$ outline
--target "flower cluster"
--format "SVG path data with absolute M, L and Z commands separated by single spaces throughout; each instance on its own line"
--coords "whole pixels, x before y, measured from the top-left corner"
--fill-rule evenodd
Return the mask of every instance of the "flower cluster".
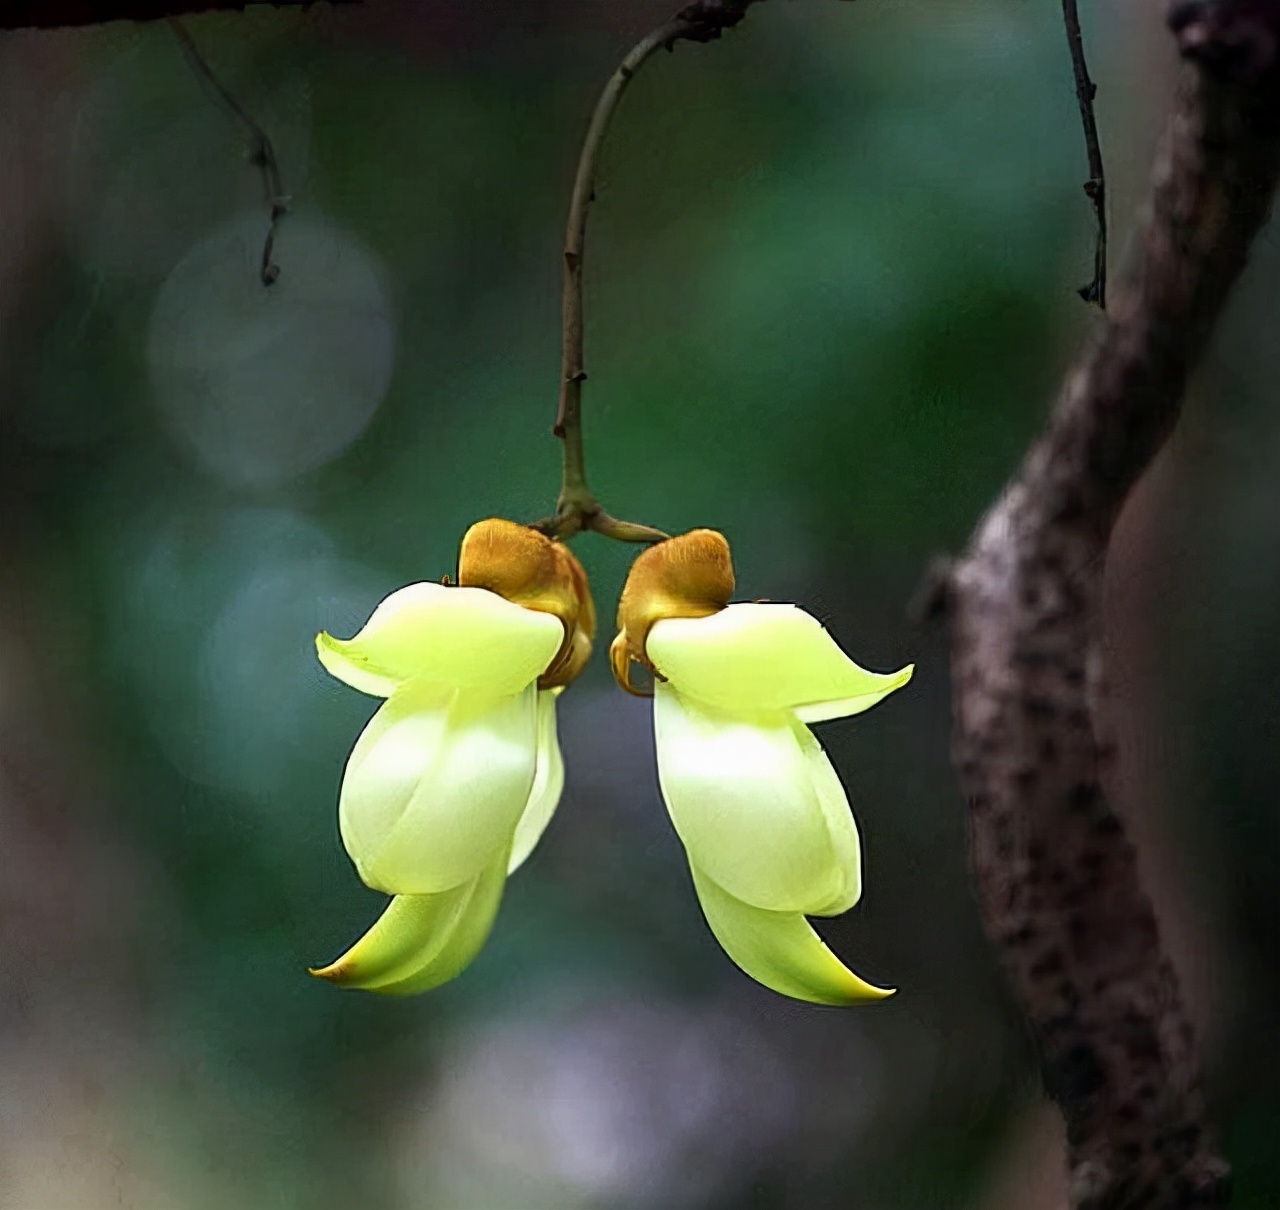
M 595 633 L 595 614 L 584 570 L 564 545 L 513 522 L 491 519 L 473 525 L 461 543 L 457 584 L 416 583 L 388 596 L 353 640 L 317 637 L 320 660 L 332 674 L 358 690 L 387 699 L 360 736 L 347 763 L 338 806 L 342 840 L 364 883 L 394 896 L 382 917 L 344 956 L 314 974 L 342 985 L 398 994 L 425 991 L 457 976 L 480 951 L 496 916 L 506 878 L 527 858 L 553 815 L 563 784 L 563 765 L 556 734 L 555 699 L 588 662 Z M 872 674 L 847 658 L 816 619 L 790 603 L 730 603 L 734 582 L 728 543 L 714 530 L 696 530 L 648 548 L 636 559 L 621 596 L 610 664 L 621 687 L 636 694 L 631 672 L 638 665 L 652 676 L 659 782 L 708 923 L 725 952 L 750 976 L 782 994 L 818 1003 L 849 1004 L 892 994 L 862 980 L 839 961 L 805 919 L 845 913 L 861 894 L 859 839 L 843 787 L 808 724 L 862 712 L 908 681 L 913 669 Z

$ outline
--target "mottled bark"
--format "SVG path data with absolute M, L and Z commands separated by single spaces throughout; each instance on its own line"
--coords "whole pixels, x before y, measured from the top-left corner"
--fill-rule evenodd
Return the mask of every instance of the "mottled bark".
M 1045 1083 L 1067 1121 L 1071 1204 L 1079 1210 L 1181 1210 L 1225 1203 L 1228 1171 L 1204 1130 L 1194 1039 L 1124 827 L 1104 795 L 1115 752 L 1099 708 L 1107 680 L 1098 636 L 1103 564 L 1120 505 L 1175 423 L 1184 387 L 1269 208 L 1280 166 L 1280 0 L 1212 0 L 1173 5 L 1169 22 L 1186 63 L 1154 169 L 1153 190 L 1137 254 L 1111 294 L 1109 311 L 1067 378 L 1047 427 L 942 584 L 953 643 L 954 757 L 971 812 L 973 866 L 986 926 L 1041 1041 Z
M 117 20 L 149 21 L 216 10 L 242 11 L 252 4 L 268 3 L 272 6 L 310 7 L 316 0 L 0 0 L 0 29 L 41 28 L 86 25 Z M 327 0 L 339 4 L 358 3 L 360 0 Z

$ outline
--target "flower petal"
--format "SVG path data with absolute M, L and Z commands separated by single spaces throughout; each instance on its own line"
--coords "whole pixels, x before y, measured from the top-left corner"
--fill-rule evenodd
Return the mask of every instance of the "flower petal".
M 818 620 L 793 604 L 739 602 L 705 618 L 665 618 L 652 625 L 645 651 L 660 673 L 684 694 L 730 712 L 792 710 L 806 723 L 857 713 L 870 707 L 911 679 L 912 666 L 891 674 L 872 673 L 848 659 Z
M 342 641 L 322 632 L 316 639 L 319 660 L 331 674 L 360 691 L 383 697 L 411 678 L 456 688 L 477 689 L 496 696 L 516 693 L 547 669 L 565 640 L 564 626 L 556 617 L 520 607 L 487 590 L 418 582 L 392 593 L 377 608 L 356 637 Z
M 506 854 L 504 850 L 477 878 L 440 894 L 396 896 L 367 933 L 331 965 L 309 972 L 339 985 L 391 994 L 409 994 L 428 990 L 454 978 L 475 958 L 491 931 L 505 884 Z
M 671 818 L 693 862 L 738 898 L 766 909 L 804 911 L 826 906 L 841 894 L 845 879 L 809 767 L 791 719 L 780 712 L 772 718 L 741 719 L 686 700 L 670 683 L 657 683 L 654 710 L 659 779 Z
M 353 688 L 370 696 L 386 698 L 392 695 L 401 679 L 374 665 L 371 660 L 350 649 L 355 640 L 337 640 L 326 632 L 320 632 L 315 639 L 316 650 L 319 661 L 332 676 Z
M 539 691 L 537 697 L 537 746 L 535 776 L 526 807 L 517 825 L 508 870 L 509 875 L 520 867 L 538 843 L 558 804 L 564 784 L 564 765 L 557 737 L 555 700 L 564 688 Z
M 855 905 L 861 895 L 861 860 L 860 839 L 844 787 L 821 745 L 804 724 L 796 723 L 794 727 L 829 831 L 842 877 L 838 891 L 827 903 L 806 907 L 809 915 L 828 916 L 839 915 Z
M 435 894 L 475 878 L 499 850 L 506 852 L 534 782 L 537 733 L 536 688 L 531 683 L 519 694 L 494 699 L 419 683 L 402 687 L 380 708 L 356 742 L 345 771 L 339 803 L 340 828 L 345 846 L 365 884 L 392 894 Z
M 819 1004 L 842 1005 L 885 999 L 894 992 L 865 982 L 841 963 L 799 912 L 775 912 L 753 907 L 733 897 L 695 865 L 691 869 L 696 890 L 709 926 L 727 955 L 747 974 L 770 989 L 791 997 Z

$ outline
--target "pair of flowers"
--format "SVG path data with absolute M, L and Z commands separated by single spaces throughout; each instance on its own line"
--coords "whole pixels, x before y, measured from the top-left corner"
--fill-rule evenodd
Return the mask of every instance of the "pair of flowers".
M 346 954 L 314 974 L 340 985 L 399 995 L 429 990 L 455 977 L 475 958 L 492 928 L 507 877 L 526 860 L 550 820 L 563 788 L 564 770 L 556 733 L 555 701 L 590 657 L 597 623 L 585 573 L 567 547 L 526 526 L 492 518 L 471 526 L 460 547 L 457 585 L 420 582 L 389 595 L 352 640 L 317 636 L 318 657 L 329 672 L 355 689 L 386 699 L 356 742 L 345 769 L 338 807 L 342 840 L 364 883 L 394 896 L 381 918 Z M 660 788 L 687 855 L 697 895 L 714 936 L 741 970 L 781 994 L 817 1003 L 847 1004 L 890 996 L 848 970 L 813 931 L 805 916 L 833 916 L 850 909 L 860 896 L 860 842 L 843 787 L 808 724 L 863 712 L 910 679 L 912 667 L 882 676 L 849 661 L 816 619 L 790 603 L 730 603 L 734 582 L 728 543 L 714 530 L 696 530 L 648 548 L 636 559 L 621 596 L 610 664 L 620 685 L 633 694 L 632 664 L 653 675 L 655 731 Z

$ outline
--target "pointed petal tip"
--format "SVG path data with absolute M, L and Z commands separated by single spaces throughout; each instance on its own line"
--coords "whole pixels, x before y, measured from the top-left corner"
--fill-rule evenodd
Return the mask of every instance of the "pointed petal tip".
M 780 912 L 757 908 L 732 896 L 694 865 L 690 865 L 695 888 L 709 926 L 727 955 L 750 977 L 780 994 L 811 1003 L 833 1006 L 846 1006 L 883 1000 L 895 994 L 896 989 L 882 988 L 866 982 L 841 962 L 800 912 Z
M 382 994 L 397 994 L 398 990 L 395 985 L 383 985 L 378 971 L 365 968 L 365 964 L 350 960 L 350 955 L 346 954 L 324 967 L 307 967 L 307 973 L 311 976 L 341 989 L 358 990 Z
M 352 975 L 349 966 L 343 963 L 342 959 L 338 959 L 324 966 L 307 968 L 307 973 L 311 976 L 339 985 L 343 985 L 352 982 Z
M 356 640 L 338 638 L 325 631 L 320 631 L 315 638 L 316 655 L 326 667 L 337 674 L 330 662 L 336 659 L 346 661 L 353 661 L 361 665 L 368 665 L 369 659 L 358 651 Z
M 886 692 L 893 692 L 906 686 L 913 678 L 916 665 L 912 662 L 894 673 L 886 674 L 888 679 Z
M 913 662 L 893 672 L 883 673 L 872 673 L 871 675 L 879 680 L 880 684 L 877 690 L 874 690 L 881 698 L 891 692 L 903 687 L 912 680 L 916 666 Z
M 794 968 L 791 973 L 801 977 L 802 985 L 787 989 L 765 984 L 795 998 L 833 1007 L 847 1007 L 881 1002 L 896 995 L 899 989 L 881 987 L 867 982 L 830 953 L 831 964 L 837 969 L 828 968 L 826 980 L 812 981 L 804 977 L 800 968 Z M 754 971 L 746 971 L 753 978 L 759 978 Z
M 362 975 L 358 967 L 339 958 L 324 968 L 307 968 L 307 974 L 340 988 L 365 991 L 388 995 L 407 994 L 406 989 L 394 984 L 383 985 L 367 972 Z
M 848 999 L 844 1002 L 849 1005 L 884 1001 L 897 994 L 898 988 L 883 988 L 866 982 L 849 971 L 853 984 L 848 989 Z
M 851 697 L 819 700 L 795 707 L 794 714 L 802 722 L 808 725 L 863 713 L 909 683 L 913 677 L 916 665 L 910 664 L 896 672 L 883 674 L 875 673 L 867 674 L 876 681 L 875 687 Z
M 509 853 L 505 847 L 478 877 L 451 890 L 436 894 L 394 896 L 377 920 L 354 945 L 328 965 L 309 969 L 309 974 L 337 986 L 397 996 L 425 992 L 456 977 L 473 961 L 489 934 L 502 896 Z
M 314 643 L 317 656 L 323 666 L 333 675 L 338 675 L 333 665 L 334 657 L 344 657 L 344 650 L 349 644 L 349 640 L 342 640 L 336 638 L 326 631 L 321 631 L 315 635 Z

